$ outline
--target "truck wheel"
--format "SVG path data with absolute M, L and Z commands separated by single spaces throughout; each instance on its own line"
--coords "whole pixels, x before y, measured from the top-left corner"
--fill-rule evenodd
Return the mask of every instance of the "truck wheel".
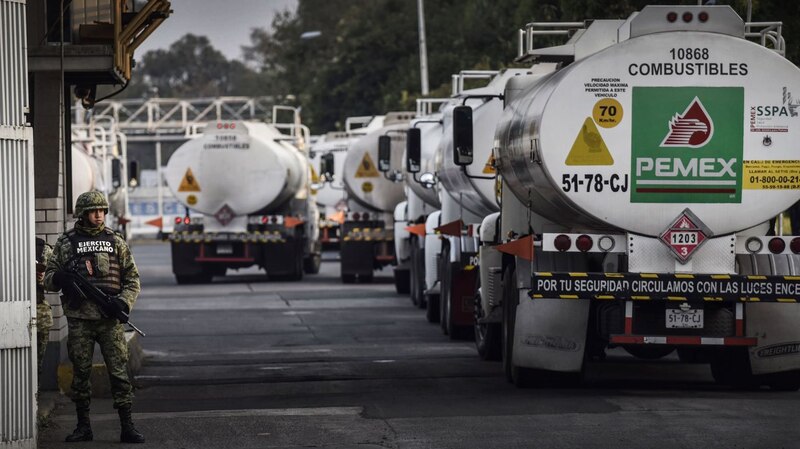
M 410 294 L 410 270 L 404 269 L 394 269 L 394 281 L 397 294 Z
M 505 376 L 508 382 L 514 382 L 512 353 L 513 354 L 514 331 L 516 308 L 518 301 L 518 296 L 516 293 L 516 287 L 515 265 L 508 265 L 503 272 L 502 285 L 502 291 L 503 295 L 502 299 L 503 307 L 502 336 L 502 357 Z
M 634 357 L 645 360 L 654 360 L 662 358 L 672 353 L 676 349 L 671 346 L 639 346 L 629 345 L 627 346 L 623 346 L 624 350 Z
M 193 284 L 197 282 L 196 280 L 197 278 L 196 276 L 186 275 L 175 275 L 175 277 L 177 284 L 182 285 Z
M 450 319 L 451 273 L 449 259 L 449 248 L 446 255 L 444 249 L 440 256 L 440 284 L 441 284 L 439 301 L 440 309 L 440 327 L 444 335 L 449 335 L 449 331 L 451 326 Z
M 800 371 L 796 370 L 783 372 L 775 373 L 766 376 L 767 383 L 772 390 L 781 391 L 796 391 L 800 390 Z
M 750 365 L 749 356 L 746 348 L 723 348 L 715 353 L 712 357 L 710 365 L 713 378 L 719 384 L 728 386 L 738 389 L 749 389 L 757 387 L 758 383 L 756 378 L 752 373 Z
M 426 311 L 426 318 L 429 323 L 436 323 L 440 321 L 439 295 L 432 294 L 432 295 L 425 295 Z
M 416 240 L 412 238 L 411 240 L 410 261 L 409 279 L 410 291 L 410 297 L 412 304 L 418 307 L 421 300 L 419 285 L 418 266 L 417 256 L 419 251 L 418 250 Z
M 307 274 L 318 274 L 320 270 L 321 262 L 321 254 L 313 254 L 304 259 L 303 264 L 303 271 Z
M 352 274 L 341 274 L 341 279 L 344 284 L 354 284 L 356 281 L 356 276 Z
M 475 295 L 475 322 L 474 329 L 476 348 L 481 359 L 486 360 L 500 360 L 502 351 L 501 340 L 502 340 L 501 331 L 501 326 L 496 323 L 479 324 L 478 321 L 486 316 L 482 308 L 482 303 L 480 293 Z

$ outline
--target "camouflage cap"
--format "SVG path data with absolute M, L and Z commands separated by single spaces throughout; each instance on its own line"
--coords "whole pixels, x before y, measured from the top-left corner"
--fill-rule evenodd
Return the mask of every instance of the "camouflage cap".
M 83 193 L 77 198 L 74 211 L 75 218 L 81 218 L 85 212 L 100 209 L 104 209 L 107 214 L 108 212 L 109 204 L 104 195 L 98 191 L 90 191 Z

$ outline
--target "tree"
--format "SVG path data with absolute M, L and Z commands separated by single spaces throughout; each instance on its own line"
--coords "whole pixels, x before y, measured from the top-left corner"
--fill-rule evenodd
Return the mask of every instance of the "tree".
M 263 84 L 256 73 L 240 61 L 229 61 L 211 45 L 207 37 L 187 34 L 170 46 L 168 50 L 155 50 L 145 53 L 134 71 L 134 78 L 131 82 L 132 86 L 124 92 L 126 98 L 156 94 L 162 97 L 212 97 L 226 95 L 264 95 Z

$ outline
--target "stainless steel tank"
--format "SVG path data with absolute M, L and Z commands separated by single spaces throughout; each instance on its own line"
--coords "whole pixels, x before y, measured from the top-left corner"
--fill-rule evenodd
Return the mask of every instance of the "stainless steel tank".
M 286 136 L 272 126 L 264 123 L 234 122 L 210 122 L 202 135 L 183 144 L 169 159 L 165 172 L 166 181 L 174 196 L 184 205 L 203 214 L 213 215 L 227 208 L 228 213 L 241 216 L 263 210 L 267 212 L 282 205 L 299 193 L 307 185 L 310 165 L 306 156 L 286 140 Z
M 348 150 L 343 170 L 343 175 L 349 198 L 361 205 L 372 210 L 393 213 L 396 205 L 405 199 L 404 184 L 387 179 L 384 174 L 378 171 L 378 140 L 381 135 L 388 135 L 391 139 L 391 165 L 392 169 L 400 170 L 403 164 L 401 160 L 406 144 L 406 131 L 410 120 L 414 117 L 414 112 L 391 112 L 386 115 L 383 127 L 360 138 Z
M 800 200 L 800 159 L 796 144 L 800 138 L 800 115 L 794 95 L 800 94 L 800 70 L 784 58 L 766 48 L 733 35 L 686 31 L 649 34 L 629 39 L 540 78 L 508 105 L 497 131 L 501 174 L 515 195 L 532 210 L 553 221 L 567 225 L 622 229 L 646 235 L 658 235 L 687 207 L 716 235 L 736 232 L 764 222 Z

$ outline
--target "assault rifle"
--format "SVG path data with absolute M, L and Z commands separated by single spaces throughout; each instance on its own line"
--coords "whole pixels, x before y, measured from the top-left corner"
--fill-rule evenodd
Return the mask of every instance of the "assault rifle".
M 143 337 L 146 335 L 129 320 L 129 314 L 110 296 L 101 290 L 80 274 L 73 271 L 64 271 L 65 274 L 75 294 L 82 299 L 90 301 L 97 305 L 103 318 L 114 318 L 123 324 L 127 324 L 133 330 Z

